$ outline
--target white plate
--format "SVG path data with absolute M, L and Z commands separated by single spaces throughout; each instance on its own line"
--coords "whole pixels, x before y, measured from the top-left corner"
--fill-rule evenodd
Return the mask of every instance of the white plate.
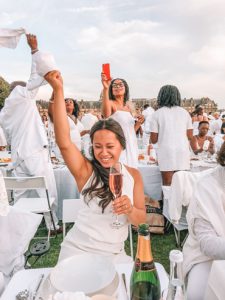
M 63 291 L 72 292 L 82 291 L 87 295 L 91 295 L 96 293 L 101 290 L 107 286 L 112 282 L 115 277 L 116 273 L 115 268 L 112 262 L 107 258 L 103 256 L 91 254 L 81 254 L 66 259 L 60 262 L 52 271 L 50 275 L 50 279 L 51 283 L 56 290 L 63 292 Z

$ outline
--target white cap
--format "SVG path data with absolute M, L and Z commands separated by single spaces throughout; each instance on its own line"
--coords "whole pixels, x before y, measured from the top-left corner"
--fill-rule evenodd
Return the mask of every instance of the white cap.
M 170 261 L 174 262 L 179 263 L 183 262 L 183 253 L 179 250 L 171 250 L 169 256 Z

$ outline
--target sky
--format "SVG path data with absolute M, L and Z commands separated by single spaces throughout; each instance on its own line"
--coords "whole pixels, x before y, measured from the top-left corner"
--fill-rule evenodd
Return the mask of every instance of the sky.
M 180 90 L 182 98 L 195 98 L 208 97 L 216 101 L 220 108 L 225 108 L 225 0 L 104 0 L 40 0 L 36 1 L 20 0 L 0 0 L 0 28 L 24 28 L 29 32 L 37 35 L 40 50 L 47 51 L 53 54 L 64 79 L 65 96 L 78 99 L 93 100 L 98 100 L 102 87 L 100 77 L 102 63 L 110 63 L 112 78 L 122 77 L 129 83 L 131 98 L 156 98 L 161 85 L 170 84 L 176 85 Z M 9 82 L 16 80 L 28 80 L 30 70 L 30 52 L 23 35 L 17 48 L 13 49 L 0 48 L 0 74 Z M 50 87 L 45 87 L 40 89 L 38 96 L 43 99 L 48 99 L 51 92 Z

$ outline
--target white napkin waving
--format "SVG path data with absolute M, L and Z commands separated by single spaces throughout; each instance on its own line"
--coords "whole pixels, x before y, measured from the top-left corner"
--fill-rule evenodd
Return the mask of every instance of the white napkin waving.
M 63 293 L 58 292 L 52 297 L 51 295 L 48 300 L 91 300 L 91 298 L 86 296 L 83 292 L 61 292 Z
M 3 47 L 15 49 L 16 48 L 22 34 L 26 34 L 26 30 L 24 28 L 14 29 L 10 29 L 0 28 L 0 47 Z

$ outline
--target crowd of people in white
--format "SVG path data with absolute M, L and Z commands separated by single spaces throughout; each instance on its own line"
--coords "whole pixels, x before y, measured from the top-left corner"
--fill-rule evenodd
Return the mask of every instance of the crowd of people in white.
M 55 197 L 53 213 L 57 205 L 56 185 L 49 153 L 54 152 L 57 159 L 61 162 L 65 162 L 76 181 L 84 205 L 75 227 L 63 242 L 60 259 L 84 251 L 89 251 L 106 255 L 118 256 L 124 254 L 123 243 L 127 237 L 127 228 L 129 223 L 136 225 L 145 221 L 144 195 L 142 178 L 137 169 L 140 144 L 137 142 L 142 141 L 142 148 L 155 148 L 163 185 L 170 185 L 174 172 L 190 170 L 190 161 L 193 156 L 208 158 L 219 153 L 218 165 L 207 178 L 203 177 L 194 191 L 192 208 L 189 213 L 190 235 L 184 248 L 186 273 L 189 278 L 188 291 L 188 299 L 202 299 L 207 279 L 212 261 L 216 259 L 225 259 L 225 145 L 225 112 L 204 113 L 204 108 L 199 106 L 190 114 L 181 107 L 181 97 L 179 91 L 175 86 L 167 85 L 161 88 L 158 95 L 158 107 L 156 111 L 147 104 L 141 112 L 134 109 L 130 100 L 128 83 L 123 79 L 108 79 L 104 73 L 101 74 L 102 88 L 102 112 L 96 116 L 90 109 L 81 117 L 77 102 L 71 98 L 64 99 L 62 78 L 52 56 L 39 51 L 36 36 L 27 34 L 27 41 L 32 53 L 32 71 L 28 82 L 11 85 L 12 90 L 0 113 L 0 146 L 2 151 L 10 145 L 11 151 L 13 175 L 18 177 L 43 175 L 47 178 L 50 195 Z M 108 181 L 108 170 L 111 165 L 119 159 L 123 166 L 124 186 L 122 196 L 112 202 L 112 195 L 109 190 Z M 53 92 L 49 102 L 48 119 L 41 120 L 35 101 L 38 88 L 47 83 L 52 86 Z M 116 231 L 109 227 L 109 216 L 112 206 L 115 213 L 125 215 L 124 227 Z M 47 215 L 46 223 L 51 226 Z M 55 222 L 59 221 L 54 213 Z M 21 197 L 21 193 L 17 193 L 16 197 Z M 72 236 L 76 232 L 76 239 Z M 210 248 L 210 244 L 217 245 Z

